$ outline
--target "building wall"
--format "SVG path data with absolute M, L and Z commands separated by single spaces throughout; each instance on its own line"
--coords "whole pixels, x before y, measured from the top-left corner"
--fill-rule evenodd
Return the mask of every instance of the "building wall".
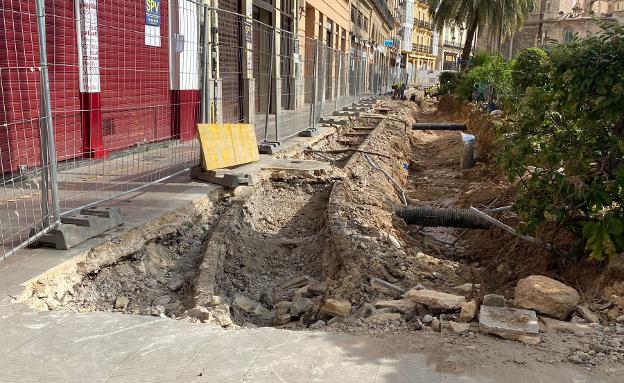
M 409 56 L 409 60 L 411 64 L 411 79 L 416 82 L 416 74 L 418 70 L 434 70 L 436 58 L 433 51 L 434 37 L 434 30 L 431 17 L 428 10 L 428 4 L 421 0 L 415 0 L 413 6 L 413 16 L 412 48 Z
M 3 53 L 0 57 L 0 65 L 3 69 L 0 73 L 0 101 L 2 105 L 0 112 L 0 173 L 16 171 L 20 165 L 30 167 L 40 165 L 39 127 L 40 81 L 40 72 L 33 69 L 39 67 L 39 61 L 35 2 L 4 1 L 0 14 L 0 43 L 3 48 Z M 71 158 L 81 151 L 82 138 L 80 120 L 80 102 L 78 88 L 78 60 L 76 42 L 73 0 L 56 1 L 55 23 L 46 24 L 48 61 L 56 64 L 49 67 L 52 109 L 68 111 L 53 115 L 56 132 L 57 155 L 60 160 Z M 52 6 L 53 1 L 47 1 L 45 6 Z

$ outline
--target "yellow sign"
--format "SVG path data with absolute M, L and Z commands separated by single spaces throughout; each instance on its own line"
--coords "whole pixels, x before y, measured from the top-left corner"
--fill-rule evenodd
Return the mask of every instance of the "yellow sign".
M 204 170 L 214 170 L 254 162 L 259 160 L 259 155 L 254 126 L 249 124 L 198 124 L 198 134 L 203 157 L 203 164 Z

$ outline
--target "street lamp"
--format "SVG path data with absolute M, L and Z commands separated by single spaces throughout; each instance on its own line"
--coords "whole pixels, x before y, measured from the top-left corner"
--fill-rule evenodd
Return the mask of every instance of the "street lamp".
M 465 29 L 463 25 L 462 25 L 460 29 L 460 44 L 463 44 L 463 36 Z

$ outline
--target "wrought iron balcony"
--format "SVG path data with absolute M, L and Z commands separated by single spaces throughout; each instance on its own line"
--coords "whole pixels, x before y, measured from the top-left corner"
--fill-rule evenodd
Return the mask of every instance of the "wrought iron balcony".
M 434 47 L 421 44 L 412 44 L 412 52 L 416 53 L 427 54 L 433 54 L 433 48 Z
M 451 40 L 445 40 L 444 42 L 444 46 L 448 47 L 459 48 L 463 48 L 463 44 L 459 41 Z

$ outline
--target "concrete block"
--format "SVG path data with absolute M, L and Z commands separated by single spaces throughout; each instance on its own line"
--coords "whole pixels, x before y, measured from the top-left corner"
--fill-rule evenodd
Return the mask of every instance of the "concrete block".
M 258 149 L 259 153 L 272 155 L 278 152 L 280 147 L 280 143 L 278 142 L 263 142 L 258 144 Z
M 502 307 L 481 305 L 480 309 L 479 318 L 479 330 L 484 333 L 496 335 L 503 338 L 519 341 L 530 344 L 538 344 L 540 341 L 538 320 L 535 311 Z
M 196 166 L 191 169 L 191 177 L 200 180 L 220 185 L 229 188 L 235 188 L 242 185 L 253 186 L 253 175 L 239 172 L 235 170 L 223 169 L 206 171 L 200 166 Z
M 349 122 L 348 118 L 339 116 L 330 116 L 328 117 L 324 117 L 319 120 L 319 124 L 324 124 L 337 126 L 341 126 L 345 125 Z
M 58 250 L 67 250 L 107 231 L 123 223 L 124 222 L 119 208 L 115 207 L 109 208 L 102 208 L 92 207 L 83 209 L 79 214 L 68 215 L 61 218 L 60 225 L 51 230 L 36 241 L 33 245 L 37 246 L 52 247 Z
M 298 136 L 301 137 L 312 137 L 318 135 L 319 133 L 318 129 L 314 127 L 310 127 L 310 128 L 304 130 L 298 133 Z
M 348 116 L 354 117 L 358 117 L 361 113 L 361 111 L 342 110 L 338 110 L 333 112 L 333 116 L 343 116 L 350 117 Z

